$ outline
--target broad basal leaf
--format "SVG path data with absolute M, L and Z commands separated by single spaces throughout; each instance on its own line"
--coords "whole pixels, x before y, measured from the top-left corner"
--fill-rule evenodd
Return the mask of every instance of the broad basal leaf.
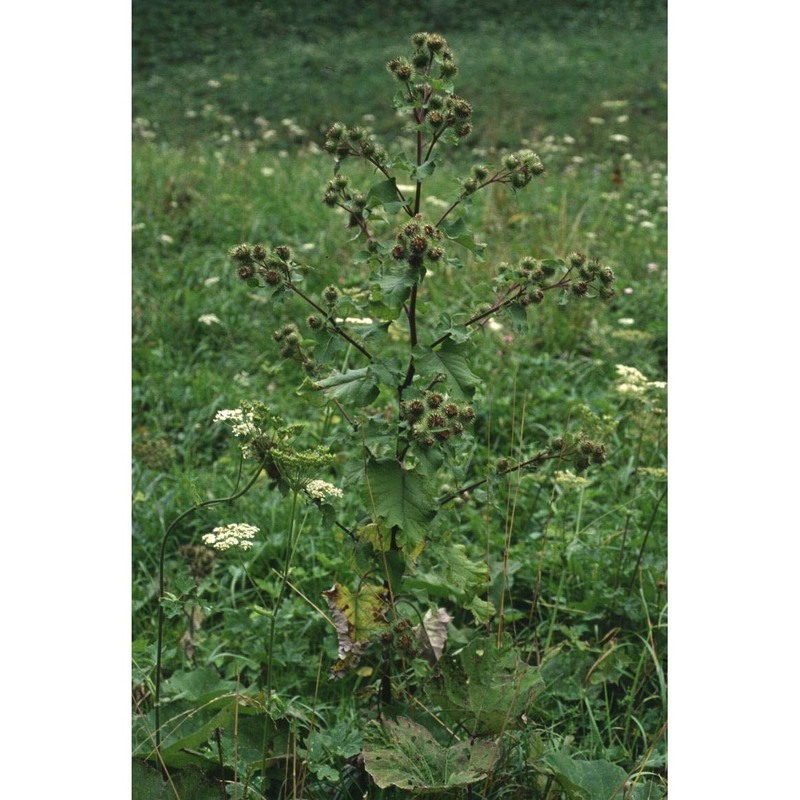
M 329 605 L 336 628 L 339 643 L 338 654 L 339 661 L 332 668 L 333 677 L 342 677 L 345 672 L 357 665 L 368 643 L 382 633 L 388 626 L 385 616 L 388 606 L 383 587 L 363 584 L 355 594 L 342 584 L 336 583 L 331 589 L 322 593 Z
M 456 655 L 443 657 L 439 663 L 439 674 L 430 680 L 425 690 L 430 700 L 441 708 L 444 715 L 479 733 L 495 734 L 507 729 L 517 727 L 528 710 L 534 698 L 544 685 L 537 669 L 526 664 L 513 646 L 509 637 L 503 639 L 502 646 L 498 646 L 495 636 L 474 640 Z
M 592 761 L 575 759 L 564 750 L 544 756 L 540 762 L 552 770 L 567 799 L 568 800 L 628 800 L 631 795 L 626 792 L 627 773 L 620 767 L 606 761 Z
M 427 729 L 407 718 L 399 717 L 396 721 L 386 720 L 372 729 L 362 751 L 366 769 L 380 789 L 392 786 L 418 794 L 435 794 L 476 782 L 487 776 L 497 758 L 497 745 L 491 741 L 464 741 L 445 746 L 438 743 Z

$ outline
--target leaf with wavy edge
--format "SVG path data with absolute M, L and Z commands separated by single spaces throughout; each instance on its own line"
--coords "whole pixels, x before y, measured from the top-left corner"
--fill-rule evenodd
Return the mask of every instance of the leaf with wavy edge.
M 480 740 L 460 742 L 446 746 L 440 745 L 427 729 L 405 717 L 398 717 L 396 721 L 387 719 L 370 731 L 362 752 L 366 769 L 380 789 L 392 786 L 419 794 L 433 794 L 474 783 L 486 777 L 496 760 L 498 747 L 493 741 Z

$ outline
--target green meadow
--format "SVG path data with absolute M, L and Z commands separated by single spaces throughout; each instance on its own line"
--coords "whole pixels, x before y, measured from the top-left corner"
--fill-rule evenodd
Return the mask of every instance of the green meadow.
M 642 2 L 346 3 L 135 2 L 133 6 L 132 456 L 133 545 L 132 745 L 134 798 L 523 798 L 600 800 L 667 797 L 667 109 L 666 4 Z M 468 100 L 469 114 L 455 102 L 452 148 L 429 120 L 434 93 Z M 407 254 L 403 229 L 415 212 L 432 222 L 424 263 Z M 416 48 L 415 76 L 436 65 L 444 76 L 423 84 L 398 80 L 386 64 Z M 228 525 L 257 527 L 253 538 L 215 549 Z M 344 150 L 365 141 L 377 143 L 379 167 Z M 518 162 L 531 150 L 545 167 L 531 179 Z M 412 44 L 412 34 L 428 31 L 447 39 L 444 51 L 434 37 Z M 345 143 L 331 125 L 359 130 Z M 459 67 L 450 89 L 449 52 Z M 412 406 L 427 403 L 423 426 Z

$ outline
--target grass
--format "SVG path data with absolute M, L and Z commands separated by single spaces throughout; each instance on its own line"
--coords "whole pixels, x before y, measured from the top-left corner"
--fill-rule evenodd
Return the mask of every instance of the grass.
M 575 249 L 598 255 L 615 269 L 619 294 L 607 305 L 543 304 L 525 338 L 506 319 L 502 330 L 485 332 L 472 369 L 482 378 L 471 464 L 525 452 L 580 422 L 601 431 L 609 448 L 608 462 L 584 483 L 550 471 L 494 480 L 453 503 L 450 538 L 489 564 L 488 597 L 504 610 L 504 625 L 531 664 L 539 664 L 547 686 L 528 713 L 534 725 L 505 756 L 503 780 L 490 781 L 473 796 L 524 797 L 539 742 L 569 747 L 574 755 L 611 761 L 647 782 L 664 779 L 666 759 L 666 440 L 663 399 L 654 389 L 643 399 L 617 392 L 616 363 L 636 367 L 651 380 L 666 380 L 666 278 L 665 39 L 662 21 L 635 10 L 626 17 L 607 3 L 605 25 L 587 29 L 585 10 L 549 9 L 546 22 L 522 36 L 520 6 L 502 2 L 491 19 L 468 4 L 446 35 L 460 62 L 459 91 L 475 106 L 475 132 L 457 158 L 458 166 L 491 159 L 521 141 L 539 152 L 549 172 L 540 182 L 517 195 L 497 191 L 476 196 L 470 219 L 490 245 L 491 257 L 426 286 L 427 315 L 447 314 L 454 301 L 481 302 L 500 264 L 526 255 L 562 257 Z M 270 333 L 298 315 L 291 303 L 267 306 L 237 280 L 226 251 L 240 241 L 288 244 L 316 266 L 307 279 L 308 291 L 359 283 L 362 268 L 352 262 L 351 231 L 320 201 L 333 164 L 320 149 L 321 133 L 332 120 L 367 122 L 381 133 L 392 80 L 381 65 L 401 51 L 415 28 L 437 29 L 403 3 L 376 25 L 363 10 L 342 11 L 335 24 L 300 3 L 293 21 L 280 10 L 207 2 L 201 15 L 180 4 L 134 3 L 135 38 L 133 219 L 134 677 L 134 755 L 143 758 L 151 746 L 158 545 L 167 525 L 190 504 L 230 494 L 237 482 L 237 460 L 228 437 L 211 421 L 216 411 L 259 396 L 291 419 L 305 421 L 311 442 L 329 420 L 298 402 L 299 366 L 279 358 Z M 266 736 L 270 796 L 351 797 L 367 787 L 354 756 L 360 749 L 363 705 L 373 682 L 368 673 L 332 684 L 320 677 L 336 659 L 336 636 L 322 613 L 320 596 L 343 571 L 344 536 L 305 513 L 295 520 L 298 544 L 270 660 L 279 700 L 270 730 L 257 715 L 228 718 L 224 696 L 264 684 L 271 610 L 284 557 L 291 505 L 265 487 L 231 508 L 204 511 L 188 519 L 168 557 L 165 711 L 171 727 L 198 734 L 184 748 L 200 754 L 171 769 L 181 797 L 219 796 L 212 779 L 235 774 L 240 795 L 256 786 Z M 199 537 L 213 526 L 240 519 L 255 521 L 264 533 L 248 558 L 208 557 Z M 469 614 L 456 608 L 449 648 L 464 647 L 477 632 Z M 447 198 L 454 185 L 441 169 L 430 182 L 429 197 Z M 157 780 L 138 762 L 135 783 L 141 791 Z M 419 562 L 423 577 L 441 569 L 432 551 Z M 351 498 L 342 506 L 342 518 L 358 518 Z M 445 16 L 451 6 L 442 1 L 424 13 Z M 226 730 L 219 755 L 212 734 L 216 726 Z M 371 787 L 370 798 L 403 795 Z

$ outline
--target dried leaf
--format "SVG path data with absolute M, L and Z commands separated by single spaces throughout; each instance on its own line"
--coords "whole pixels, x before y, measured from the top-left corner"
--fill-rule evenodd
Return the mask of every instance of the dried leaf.
M 447 625 L 454 620 L 444 608 L 438 608 L 434 614 L 430 609 L 426 612 L 422 625 L 415 626 L 414 631 L 422 645 L 424 653 L 429 662 L 433 663 L 441 658 L 447 639 Z
M 348 588 L 336 582 L 331 589 L 322 593 L 327 601 L 333 617 L 339 643 L 337 663 L 332 667 L 332 675 L 337 678 L 357 665 L 368 643 L 383 632 L 388 626 L 385 616 L 388 605 L 383 587 L 363 584 L 356 593 L 352 593 Z

